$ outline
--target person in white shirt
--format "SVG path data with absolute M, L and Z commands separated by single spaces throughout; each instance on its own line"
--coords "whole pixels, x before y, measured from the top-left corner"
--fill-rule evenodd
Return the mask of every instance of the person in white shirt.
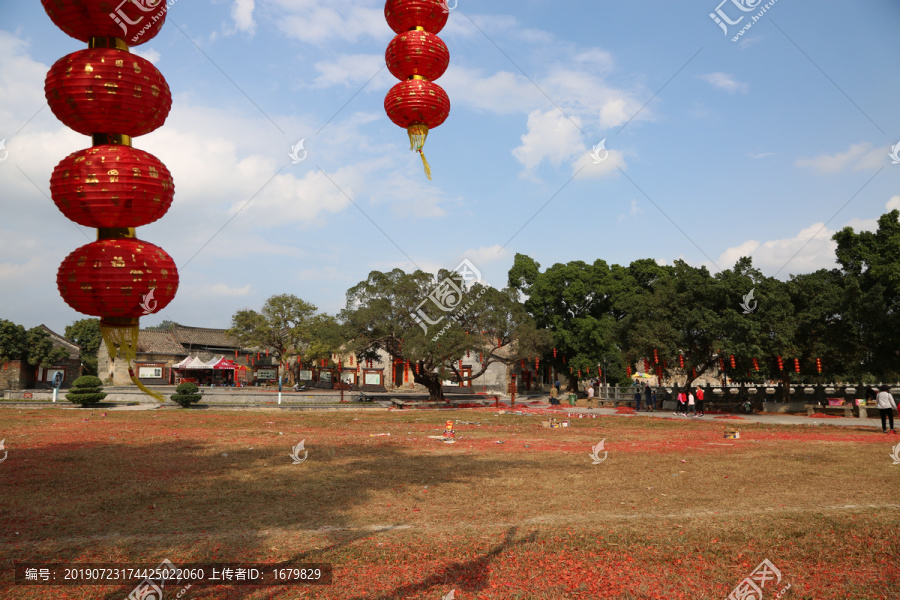
M 694 418 L 698 416 L 696 409 L 695 398 L 694 394 L 688 391 L 687 400 L 687 411 L 685 414 L 685 416 L 688 412 L 693 413 Z
M 896 434 L 894 427 L 894 423 L 893 410 L 897 410 L 897 405 L 890 391 L 889 385 L 882 385 L 876 397 L 876 406 L 879 410 L 880 414 L 883 431 L 885 433 Z M 887 423 L 888 418 L 890 425 L 890 432 L 888 432 Z

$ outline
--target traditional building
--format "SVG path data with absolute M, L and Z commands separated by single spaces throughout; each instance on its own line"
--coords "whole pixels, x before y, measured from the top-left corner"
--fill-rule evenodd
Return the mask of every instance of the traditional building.
M 0 371 L 0 390 L 33 389 L 47 389 L 52 388 L 54 379 L 58 372 L 62 374 L 62 382 L 61 387 L 66 388 L 70 387 L 73 381 L 82 374 L 82 367 L 80 357 L 81 348 L 73 342 L 49 329 L 44 325 L 39 326 L 48 333 L 54 347 L 60 347 L 66 350 L 68 357 L 46 369 L 42 367 L 28 364 L 27 361 L 15 360 L 4 363 Z

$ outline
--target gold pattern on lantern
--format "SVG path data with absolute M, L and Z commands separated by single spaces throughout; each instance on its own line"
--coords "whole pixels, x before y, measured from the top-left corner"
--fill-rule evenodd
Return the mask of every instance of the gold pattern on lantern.
M 136 84 L 134 88 L 134 91 L 133 96 L 136 98 L 140 98 L 142 97 L 142 93 L 141 86 L 137 84 Z
M 148 170 L 149 170 L 149 176 L 154 178 L 158 178 L 159 174 L 155 167 L 151 166 L 150 166 Z
M 111 266 L 117 268 L 121 268 L 125 266 L 125 262 L 123 258 L 120 256 L 115 256 L 111 261 Z
M 90 73 L 94 72 L 93 71 L 93 68 L 91 64 L 89 63 L 87 63 L 84 68 L 84 71 Z
M 154 97 L 158 97 L 160 93 L 160 91 L 159 87 L 154 84 L 155 85 L 151 85 L 151 92 Z
M 114 82 L 107 82 L 104 84 L 107 89 L 109 94 L 117 94 L 118 84 Z
M 133 281 L 139 281 L 143 278 L 144 272 L 141 270 L 136 269 L 132 269 L 130 272 L 131 276 L 132 274 Z
M 138 178 L 142 176 L 141 175 L 140 168 L 136 167 L 132 167 L 132 174 L 134 178 Z

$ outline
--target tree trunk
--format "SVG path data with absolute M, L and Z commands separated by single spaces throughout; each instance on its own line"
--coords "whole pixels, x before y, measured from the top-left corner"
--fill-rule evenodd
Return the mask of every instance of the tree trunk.
M 414 381 L 426 387 L 429 393 L 428 401 L 435 401 L 440 402 L 444 401 L 444 397 L 441 380 L 439 374 L 429 373 L 422 373 L 420 374 L 414 374 Z

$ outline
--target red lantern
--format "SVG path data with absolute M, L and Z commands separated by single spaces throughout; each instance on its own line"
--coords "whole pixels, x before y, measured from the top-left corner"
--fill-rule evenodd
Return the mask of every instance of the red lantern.
M 650 371 L 649 361 L 647 359 L 643 359 L 643 364 L 644 372 L 646 373 Z
M 816 358 L 816 363 L 817 373 L 821 374 L 822 370 L 822 363 L 820 358 Z
M 695 380 L 697 377 L 697 375 L 696 368 L 693 368 L 692 366 L 692 376 Z
M 50 190 L 54 202 L 67 218 L 83 226 L 97 228 L 121 228 L 142 226 L 160 219 L 170 207 L 174 194 L 174 184 L 170 172 L 157 158 L 146 152 L 122 145 L 100 145 L 72 153 L 57 165 L 51 177 Z
M 138 2 L 120 2 L 113 8 L 114 3 L 97 0 L 41 0 L 44 9 L 53 22 L 63 31 L 72 37 L 86 43 L 92 38 L 120 38 L 132 46 L 143 44 L 156 36 L 164 23 L 169 2 L 165 0 L 142 0 Z
M 449 16 L 449 11 L 442 0 L 387 0 L 384 11 L 387 23 L 395 33 L 399 33 L 420 27 L 429 32 L 436 34 L 440 32 L 446 24 Z
M 397 34 L 387 47 L 385 58 L 389 71 L 398 79 L 405 80 L 417 75 L 429 80 L 437 79 L 445 72 L 449 64 L 449 52 L 445 43 L 436 35 L 427 31 L 417 31 L 413 30 Z
M 626 374 L 629 378 L 630 377 L 632 373 L 632 369 L 630 365 L 627 365 L 626 368 Z
M 554 359 L 557 358 L 557 350 L 554 346 L 553 351 L 553 355 Z
M 794 361 L 795 372 L 798 373 L 800 373 L 800 364 L 799 359 L 795 358 Z
M 415 372 L 418 376 L 419 372 L 419 364 L 417 361 L 415 364 Z
M 502 339 L 498 338 L 497 343 L 497 347 L 501 347 L 502 345 Z
M 539 368 L 539 357 L 535 357 L 535 371 L 537 372 Z
M 732 369 L 736 368 L 736 361 L 734 355 L 730 355 L 730 361 L 731 367 Z
M 756 358 L 753 358 L 752 360 L 753 366 L 755 371 L 758 372 L 759 370 L 758 362 Z
M 719 359 L 720 367 L 720 371 L 725 371 L 725 365 L 724 358 L 719 357 L 721 358 Z
M 778 368 L 779 371 L 783 371 L 784 367 L 783 362 L 783 360 L 781 356 L 777 356 L 777 360 Z
M 679 354 L 678 358 L 679 368 L 684 369 L 685 364 L 683 355 Z
M 659 362 L 658 354 L 657 349 L 654 348 L 653 352 L 654 362 L 654 363 L 658 364 Z
M 352 354 L 349 359 L 349 363 L 351 367 L 354 366 L 354 357 Z
M 460 370 L 461 371 L 463 367 L 463 361 L 460 359 L 458 362 L 458 370 Z
M 113 133 L 134 137 L 152 132 L 163 124 L 171 107 L 171 94 L 166 81 L 157 69 L 148 60 L 122 50 L 110 48 L 91 48 L 72 53 L 58 60 L 51 68 L 45 80 L 45 96 L 54 115 L 67 126 L 82 134 Z
M 579 369 L 578 372 L 578 378 L 580 379 L 582 376 L 581 369 Z
M 89 315 L 101 317 L 101 323 L 114 324 L 123 319 L 132 320 L 164 309 L 175 296 L 179 280 L 175 264 L 171 257 L 160 248 L 150 243 L 131 238 L 100 240 L 84 245 L 73 252 L 62 262 L 57 275 L 57 284 L 61 295 L 67 304 L 77 311 Z

